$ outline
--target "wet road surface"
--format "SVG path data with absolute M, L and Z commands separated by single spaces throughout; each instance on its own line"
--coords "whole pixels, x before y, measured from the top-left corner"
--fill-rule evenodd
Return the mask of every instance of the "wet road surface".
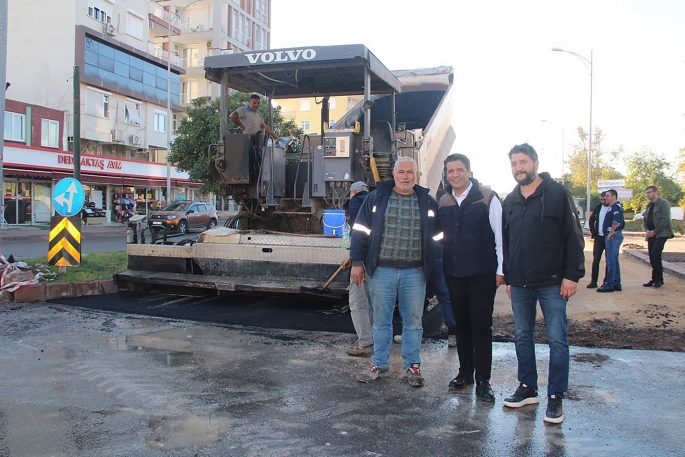
M 422 371 L 427 383 L 422 389 L 411 388 L 403 381 L 399 346 L 393 346 L 390 379 L 366 385 L 358 384 L 353 378 L 369 361 L 344 355 L 344 348 L 354 340 L 351 334 L 222 325 L 117 312 L 92 310 L 58 303 L 0 307 L 0 455 L 156 456 L 160 455 L 255 456 L 457 455 L 464 456 L 537 455 L 571 456 L 682 455 L 685 353 L 572 348 L 570 389 L 564 405 L 566 421 L 560 427 L 543 424 L 545 403 L 513 410 L 503 408 L 500 401 L 516 387 L 516 361 L 512 343 L 494 344 L 492 385 L 498 401 L 493 405 L 475 401 L 472 390 L 464 394 L 448 394 L 446 386 L 456 370 L 457 353 L 440 340 L 427 340 L 422 347 Z M 547 347 L 537 346 L 542 393 L 546 383 Z

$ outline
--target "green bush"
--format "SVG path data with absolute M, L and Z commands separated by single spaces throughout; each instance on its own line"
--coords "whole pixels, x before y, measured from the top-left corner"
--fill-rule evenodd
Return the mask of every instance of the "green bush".
M 632 232 L 640 232 L 644 231 L 643 224 L 643 220 L 632 220 L 626 221 L 626 225 L 625 230 Z M 685 234 L 685 221 L 680 221 L 672 220 L 671 225 L 674 232 L 680 234 Z

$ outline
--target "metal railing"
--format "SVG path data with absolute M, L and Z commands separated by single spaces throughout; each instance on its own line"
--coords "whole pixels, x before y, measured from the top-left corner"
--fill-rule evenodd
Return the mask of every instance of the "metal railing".
M 180 66 L 186 69 L 195 68 L 200 68 L 204 67 L 204 57 L 196 57 L 194 58 L 190 58 L 180 59 Z
M 160 46 L 150 41 L 148 43 L 148 54 L 149 54 L 162 60 L 165 61 L 169 60 L 169 53 Z M 176 54 L 172 53 L 171 56 L 171 63 L 177 66 L 181 66 L 181 59 Z

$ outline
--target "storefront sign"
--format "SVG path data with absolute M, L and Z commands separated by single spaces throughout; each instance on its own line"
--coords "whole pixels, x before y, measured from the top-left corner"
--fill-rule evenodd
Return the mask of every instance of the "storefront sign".
M 83 157 L 81 160 L 81 168 L 87 168 L 103 170 L 123 170 L 122 160 L 102 159 L 87 157 Z M 74 157 L 72 155 L 58 154 L 58 164 L 62 164 L 73 165 L 74 161 Z

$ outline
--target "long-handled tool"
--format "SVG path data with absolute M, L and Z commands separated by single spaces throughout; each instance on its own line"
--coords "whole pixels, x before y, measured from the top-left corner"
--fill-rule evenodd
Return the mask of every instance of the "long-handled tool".
M 317 295 L 331 296 L 331 295 L 335 296 L 336 294 L 331 291 L 325 292 L 326 290 L 339 274 L 348 267 L 348 261 L 347 259 L 342 262 L 338 268 L 321 288 L 309 288 L 302 286 L 300 288 L 300 293 L 305 293 Z

